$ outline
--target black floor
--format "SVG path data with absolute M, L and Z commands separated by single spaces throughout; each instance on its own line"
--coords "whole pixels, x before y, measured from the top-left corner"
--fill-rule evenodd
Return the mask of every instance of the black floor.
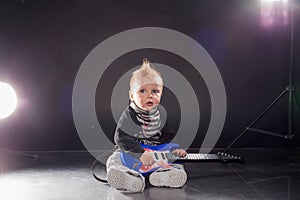
M 2 150 L 0 160 L 1 169 L 0 178 L 0 200 L 77 200 L 92 200 L 103 199 L 107 200 L 132 199 L 172 199 L 170 200 L 183 199 L 228 200 L 240 199 L 271 200 L 295 200 L 300 199 L 300 149 L 278 149 L 269 148 L 265 149 L 235 149 L 230 152 L 244 157 L 247 163 L 243 164 L 233 163 L 224 165 L 220 163 L 186 163 L 185 166 L 189 177 L 186 185 L 182 188 L 178 189 L 161 188 L 151 187 L 148 183 L 144 193 L 128 194 L 123 194 L 95 180 L 92 175 L 91 168 L 94 158 L 87 152 L 82 151 L 62 152 L 29 152 L 40 156 L 37 158 L 33 158 Z M 100 165 L 96 169 L 97 174 L 101 176 L 102 167 Z

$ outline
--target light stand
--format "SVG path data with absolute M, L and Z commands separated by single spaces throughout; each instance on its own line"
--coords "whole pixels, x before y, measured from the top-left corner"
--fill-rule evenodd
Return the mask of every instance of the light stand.
M 14 155 L 18 155 L 28 157 L 35 159 L 38 159 L 39 157 L 38 155 L 30 154 L 18 151 L 16 151 L 4 148 L 0 148 L 0 172 L 1 174 L 4 170 L 3 161 L 4 159 L 3 152 L 13 153 Z
M 291 11 L 291 41 L 290 39 L 291 44 L 290 55 L 289 76 L 289 83 L 285 88 L 279 95 L 279 96 L 275 98 L 271 104 L 267 106 L 265 110 L 258 115 L 237 137 L 223 150 L 223 152 L 227 152 L 248 130 L 256 132 L 286 139 L 290 139 L 293 138 L 293 101 L 295 88 L 294 81 L 294 5 L 292 5 L 290 9 Z M 253 128 L 257 121 L 261 119 L 265 113 L 271 109 L 272 107 L 285 94 L 288 94 L 288 131 L 286 135 L 274 132 Z
M 2 120 L 12 114 L 12 113 L 15 109 L 17 105 L 17 97 L 14 90 L 9 84 L 2 82 L 0 82 L 0 93 L 1 97 L 0 102 L 0 111 L 4 111 L 0 113 L 0 124 Z M 0 172 L 4 171 L 3 170 L 3 161 L 4 159 L 3 152 L 13 153 L 15 155 L 19 155 L 33 158 L 35 159 L 39 157 L 39 156 L 18 151 L 14 151 L 6 148 L 0 148 Z
M 29 157 L 34 158 L 38 158 L 39 156 L 34 154 L 30 154 L 18 151 L 16 151 L 4 148 L 0 148 L 0 151 L 4 152 L 3 151 L 11 153 L 18 155 Z

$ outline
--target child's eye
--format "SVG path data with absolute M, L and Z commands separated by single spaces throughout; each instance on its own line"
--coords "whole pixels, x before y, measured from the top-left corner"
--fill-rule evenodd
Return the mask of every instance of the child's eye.
M 159 90 L 152 90 L 152 94 L 158 94 L 159 92 Z
M 145 89 L 142 89 L 138 92 L 142 93 L 145 93 Z

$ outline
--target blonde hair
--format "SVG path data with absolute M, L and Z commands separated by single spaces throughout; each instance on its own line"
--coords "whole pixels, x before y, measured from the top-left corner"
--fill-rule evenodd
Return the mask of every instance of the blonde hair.
M 130 90 L 132 91 L 139 86 L 154 83 L 163 86 L 163 80 L 161 75 L 159 71 L 158 71 L 152 66 L 147 58 L 143 58 L 143 63 L 141 67 L 133 72 L 130 81 Z M 139 83 L 136 82 L 140 81 L 139 82 Z

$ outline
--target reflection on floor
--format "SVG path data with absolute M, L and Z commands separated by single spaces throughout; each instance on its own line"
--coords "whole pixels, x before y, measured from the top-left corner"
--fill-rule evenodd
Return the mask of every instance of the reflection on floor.
M 128 194 L 124 194 L 94 179 L 91 173 L 91 168 L 94 158 L 87 152 L 83 151 L 61 152 L 30 152 L 39 155 L 38 159 L 6 151 L 0 151 L 1 155 L 0 160 L 1 169 L 0 178 L 0 199 L 7 200 L 74 200 L 78 199 L 83 200 L 107 199 L 111 200 L 128 199 L 169 199 L 173 200 L 180 199 L 230 200 L 239 199 L 252 199 L 293 200 L 300 199 L 300 149 L 279 149 L 270 148 L 266 149 L 234 149 L 230 152 L 245 157 L 246 164 L 196 163 L 186 163 L 185 165 L 189 178 L 187 183 L 183 188 L 177 189 L 161 188 L 151 187 L 148 183 L 144 193 Z M 103 167 L 99 165 L 96 170 L 98 176 L 105 176 Z

